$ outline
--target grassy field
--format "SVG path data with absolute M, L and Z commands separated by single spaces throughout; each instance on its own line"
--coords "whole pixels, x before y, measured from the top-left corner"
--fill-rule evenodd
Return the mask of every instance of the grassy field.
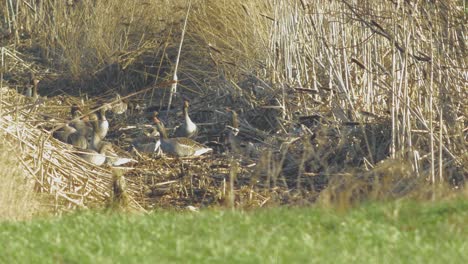
M 337 212 L 329 209 L 309 208 L 281 208 L 260 210 L 249 212 L 210 210 L 197 213 L 181 213 L 166 211 L 153 212 L 149 215 L 121 215 L 83 211 L 57 218 L 38 219 L 28 222 L 4 222 L 0 224 L 0 262 L 5 263 L 119 263 L 192 262 L 267 263 L 284 262 L 317 263 L 468 263 L 468 200 L 434 203 L 396 202 L 385 204 L 368 204 L 346 212 Z
M 0 1 L 0 221 L 0 263 L 157 263 L 161 262 L 300 263 L 468 263 L 467 134 L 466 125 L 468 106 L 462 98 L 466 98 L 466 1 L 420 1 L 262 0 L 240 1 L 197 0 L 189 1 Z M 86 114 L 105 103 L 115 102 L 119 94 L 130 108 L 125 117 L 109 116 L 110 132 L 105 140 L 113 143 L 122 155 L 135 157 L 139 162 L 125 169 L 126 192 L 119 192 L 124 180 L 114 181 L 115 171 L 87 166 L 71 147 L 55 141 L 49 134 L 70 117 L 70 106 L 77 102 Z M 176 161 L 154 157 L 153 153 L 135 156 L 130 142 L 144 134 L 154 109 L 166 119 L 166 127 L 173 129 L 181 120 L 183 97 L 190 100 L 190 117 L 201 126 L 198 141 L 229 151 L 198 160 Z M 156 209 L 148 215 L 110 213 L 106 211 L 78 209 L 83 207 L 104 208 L 113 190 L 146 208 Z M 216 207 L 196 213 L 160 209 L 186 205 Z M 238 142 L 225 137 L 227 127 L 239 123 Z M 237 111 L 239 122 L 234 121 L 225 108 Z M 258 208 L 250 211 L 228 210 L 233 203 L 239 208 Z M 451 199 L 463 191 L 464 199 Z M 311 206 L 306 208 L 289 207 L 297 204 Z M 338 209 L 361 203 L 353 209 Z M 370 200 L 389 201 L 366 203 Z

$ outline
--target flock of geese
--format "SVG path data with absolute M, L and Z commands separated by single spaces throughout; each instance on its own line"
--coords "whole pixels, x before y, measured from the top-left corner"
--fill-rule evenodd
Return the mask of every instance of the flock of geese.
M 115 152 L 112 143 L 104 140 L 109 130 L 109 122 L 106 117 L 106 112 L 112 109 L 110 105 L 106 104 L 98 108 L 93 109 L 90 114 L 83 118 L 83 113 L 81 108 L 74 103 L 71 107 L 71 121 L 62 126 L 53 133 L 53 137 L 63 142 L 73 145 L 78 155 L 85 160 L 95 165 L 99 166 L 105 164 L 116 166 L 136 161 L 130 158 L 119 157 Z M 196 157 L 213 151 L 214 150 L 192 139 L 197 136 L 199 131 L 198 127 L 191 119 L 189 115 L 189 101 L 184 99 L 183 109 L 184 119 L 182 123 L 176 127 L 170 138 L 163 123 L 158 117 L 157 111 L 153 114 L 152 120 L 159 134 L 159 139 L 153 136 L 149 136 L 143 139 L 134 140 L 131 145 L 140 152 L 157 152 L 162 151 L 163 154 L 174 157 Z M 238 128 L 237 114 L 228 108 L 228 112 L 232 113 L 232 126 L 226 126 L 227 130 L 224 140 L 226 144 L 232 144 L 236 139 Z

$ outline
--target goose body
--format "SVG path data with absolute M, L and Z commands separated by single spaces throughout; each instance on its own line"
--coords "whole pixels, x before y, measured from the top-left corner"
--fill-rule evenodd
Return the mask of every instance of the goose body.
M 101 142 L 107 134 L 109 128 L 109 124 L 104 115 L 100 114 L 99 115 L 98 112 L 90 115 L 89 119 L 92 127 L 92 132 L 90 136 L 90 148 L 96 150 L 98 150 Z
M 97 125 L 98 123 L 98 130 L 95 130 L 101 138 L 102 139 L 104 139 L 106 136 L 108 132 L 109 128 L 109 123 L 107 119 L 106 120 L 106 115 L 107 107 L 103 107 L 98 111 L 96 113 L 98 120 Z
M 88 149 L 82 150 L 81 151 L 78 155 L 82 158 L 88 162 L 93 164 L 99 166 L 103 165 L 106 161 L 107 159 L 107 155 L 112 152 L 112 146 L 110 143 L 106 143 L 101 145 L 99 151 L 97 151 L 92 149 Z
M 29 84 L 26 90 L 25 95 L 25 96 L 34 98 L 35 99 L 39 98 L 38 97 L 38 85 L 40 81 L 34 75 L 34 73 L 31 73 L 30 82 L 30 86 Z
M 227 110 L 231 115 L 231 123 L 230 125 L 226 125 L 225 128 L 223 135 L 226 148 L 232 151 L 237 151 L 239 147 L 240 143 L 240 141 L 238 137 L 239 129 L 238 115 L 237 114 L 234 110 L 228 108 Z
M 90 132 L 91 128 L 87 126 L 86 122 L 80 119 L 80 117 L 82 114 L 80 109 L 78 105 L 74 104 L 71 108 L 71 112 L 72 120 L 62 128 L 55 132 L 53 136 L 61 141 L 82 149 L 86 149 L 88 147 L 88 143 L 87 136 Z
M 161 142 L 159 138 L 156 137 L 161 134 L 158 132 L 157 128 L 153 127 L 153 130 L 149 135 L 145 133 L 146 135 L 135 138 L 131 141 L 132 146 L 139 152 L 142 153 L 156 153 L 160 154 L 161 149 L 160 148 Z
M 160 141 L 153 137 L 148 137 L 136 140 L 135 139 L 132 143 L 132 146 L 136 148 L 139 152 L 146 153 L 153 153 L 158 151 L 161 143 Z
M 180 126 L 176 127 L 174 134 L 175 138 L 181 137 L 192 138 L 197 136 L 198 132 L 198 128 L 196 124 L 192 122 L 188 112 L 189 104 L 189 103 L 186 99 L 184 102 L 183 112 L 184 114 L 184 121 Z
M 119 157 L 113 150 L 109 150 L 106 154 L 106 158 L 105 163 L 111 166 L 118 166 L 133 162 L 137 162 L 136 160 L 129 158 L 123 157 Z
M 255 143 L 249 142 L 244 142 L 240 139 L 238 135 L 240 131 L 239 126 L 238 116 L 236 112 L 230 108 L 226 110 L 231 113 L 231 125 L 226 125 L 225 132 L 225 139 L 224 144 L 225 142 L 226 147 L 230 152 L 232 154 L 243 154 L 243 156 L 258 157 L 259 153 L 258 147 Z
M 77 131 L 76 131 L 72 133 L 67 137 L 67 143 L 72 145 L 78 148 L 83 149 L 87 149 L 88 147 L 88 141 L 86 137 L 81 134 Z
M 71 121 L 69 125 L 75 129 L 79 134 L 85 137 L 86 137 L 92 133 L 92 129 L 87 122 L 81 119 L 75 119 Z
M 53 133 L 53 137 L 63 142 L 68 143 L 68 139 L 69 135 L 76 132 L 77 130 L 73 127 L 72 127 L 68 124 L 64 124 L 66 125 L 59 130 L 58 130 Z
M 229 145 L 237 144 L 238 139 L 237 136 L 239 132 L 239 127 L 238 116 L 236 112 L 234 110 L 228 109 L 228 110 L 231 114 L 231 126 L 226 126 L 227 134 L 227 140 Z
M 94 150 L 87 149 L 85 150 L 81 150 L 86 153 L 80 153 L 79 155 L 80 157 L 88 162 L 98 166 L 100 166 L 104 164 L 106 160 L 106 156 L 105 155 Z
M 129 158 L 123 157 L 119 157 L 115 152 L 110 142 L 101 141 L 99 145 L 99 150 L 92 149 L 88 149 L 80 150 L 79 156 L 85 160 L 95 165 L 100 166 L 104 164 L 107 164 L 111 166 L 119 166 L 128 163 L 133 162 L 137 162 L 136 160 Z
M 212 149 L 205 146 L 199 143 L 188 138 L 178 137 L 180 138 L 161 139 L 161 148 L 163 152 L 169 155 L 179 157 L 193 157 L 200 156 L 204 154 L 212 151 Z
M 122 114 L 126 113 L 126 112 L 128 108 L 128 104 L 122 100 L 120 95 L 118 94 L 116 94 L 115 102 L 116 100 L 117 102 L 112 105 L 112 112 L 119 115 Z
M 167 133 L 165 129 L 160 120 L 156 117 L 154 117 L 154 121 L 159 132 L 161 136 L 160 143 L 161 150 L 166 154 L 177 157 L 194 157 L 199 156 L 212 151 L 212 149 L 205 146 L 195 141 L 185 137 L 168 138 Z

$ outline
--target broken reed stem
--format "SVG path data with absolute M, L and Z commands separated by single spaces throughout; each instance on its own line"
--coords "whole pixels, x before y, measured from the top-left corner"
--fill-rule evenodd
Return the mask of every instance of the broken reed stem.
M 232 157 L 231 159 L 229 181 L 229 205 L 233 210 L 235 207 L 235 187 L 234 183 L 238 173 L 239 165 L 237 161 Z
M 112 196 L 110 202 L 110 207 L 113 209 L 122 210 L 126 210 L 128 209 L 129 201 L 129 196 L 127 190 L 127 185 L 124 177 L 123 176 L 123 171 L 118 169 L 113 169 L 112 173 L 113 177 L 112 188 Z

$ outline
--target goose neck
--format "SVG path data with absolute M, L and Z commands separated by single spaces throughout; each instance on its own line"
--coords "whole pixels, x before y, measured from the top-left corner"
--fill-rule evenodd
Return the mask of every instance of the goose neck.
M 98 121 L 106 121 L 105 113 L 105 109 L 101 108 L 103 109 L 101 109 L 98 111 L 96 113 Z
M 165 140 L 168 139 L 167 131 L 166 130 L 161 123 L 157 123 L 156 126 L 157 124 L 157 128 L 158 130 L 161 135 L 161 139 Z

